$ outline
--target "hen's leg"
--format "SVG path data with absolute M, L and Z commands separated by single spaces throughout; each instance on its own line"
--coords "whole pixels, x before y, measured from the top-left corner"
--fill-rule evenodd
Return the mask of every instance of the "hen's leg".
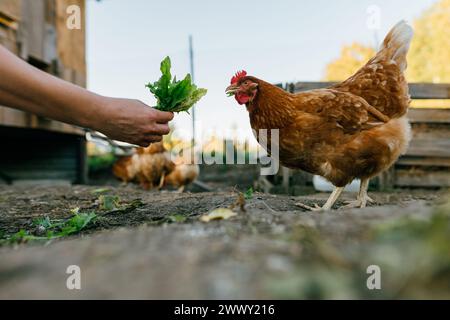
M 327 210 L 331 209 L 334 204 L 344 189 L 344 187 L 336 187 L 331 194 L 327 201 L 322 208 L 323 210 Z
M 360 207 L 361 208 L 367 207 L 366 206 L 368 201 L 368 197 L 367 190 L 368 192 L 369 179 L 363 179 L 361 182 L 359 195 L 358 193 L 359 201 L 361 202 Z
M 369 179 L 363 179 L 362 181 L 361 179 L 360 189 L 357 198 L 358 199 L 354 201 L 350 201 L 346 206 L 343 207 L 348 208 L 358 208 L 356 207 L 362 208 L 366 207 L 368 201 L 369 202 L 376 202 L 368 196 L 367 192 L 369 183 Z
M 164 186 L 165 178 L 165 171 L 160 178 L 159 187 L 158 185 L 158 190 L 162 188 Z
M 344 187 L 336 187 L 331 194 L 328 199 L 326 203 L 321 207 L 316 204 L 315 205 L 314 207 L 309 206 L 301 203 L 296 203 L 296 205 L 308 210 L 315 211 L 326 210 L 330 210 L 344 189 Z

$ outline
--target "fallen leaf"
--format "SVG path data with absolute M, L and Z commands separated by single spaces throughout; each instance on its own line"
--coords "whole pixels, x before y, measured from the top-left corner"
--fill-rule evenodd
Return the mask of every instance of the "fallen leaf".
M 92 194 L 97 194 L 109 192 L 111 190 L 108 188 L 98 188 L 91 191 Z
M 204 222 L 209 222 L 213 220 L 225 220 L 237 215 L 238 214 L 234 212 L 230 209 L 226 208 L 219 208 L 212 211 L 211 212 L 200 217 L 200 220 Z
M 120 198 L 117 196 L 105 195 L 101 195 L 98 199 L 99 206 L 100 210 L 112 210 L 120 208 Z
M 177 223 L 181 223 L 186 221 L 187 220 L 186 216 L 179 214 L 175 214 L 167 217 L 167 220 L 171 222 Z

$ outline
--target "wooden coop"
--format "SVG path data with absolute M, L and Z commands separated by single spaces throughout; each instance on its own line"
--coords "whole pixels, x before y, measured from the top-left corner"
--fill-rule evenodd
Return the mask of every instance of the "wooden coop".
M 424 108 L 410 108 L 408 114 L 412 129 L 412 140 L 406 154 L 400 158 L 392 168 L 373 182 L 380 190 L 387 190 L 397 187 L 420 188 L 450 188 L 450 109 Z M 411 83 L 409 87 L 411 99 L 450 99 L 450 84 Z M 306 186 L 312 184 L 312 175 L 303 172 L 290 170 L 286 168 L 281 168 L 278 179 L 286 191 L 290 191 L 291 186 Z M 284 88 L 293 93 L 320 88 L 330 87 L 334 82 L 300 82 L 293 84 L 287 84 Z
M 78 5 L 83 13 L 85 12 L 85 0 L 0 0 L 0 44 L 32 65 L 44 71 L 83 87 L 86 86 L 85 37 L 85 18 L 81 15 L 81 29 L 69 29 L 66 24 L 68 16 L 67 7 L 71 5 Z M 86 147 L 85 133 L 82 129 L 59 122 L 47 119 L 20 111 L 0 106 L 0 137 L 2 141 L 2 156 L 0 160 L 0 183 L 13 183 L 34 180 L 40 180 L 61 181 L 73 183 L 85 183 L 87 178 Z

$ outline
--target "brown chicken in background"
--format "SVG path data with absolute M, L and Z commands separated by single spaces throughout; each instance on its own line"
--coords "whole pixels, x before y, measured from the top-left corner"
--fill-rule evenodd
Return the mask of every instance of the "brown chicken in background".
M 134 154 L 130 156 L 125 156 L 118 159 L 113 165 L 112 170 L 114 175 L 125 183 L 129 183 L 130 182 L 135 181 L 137 173 L 139 169 L 139 158 L 138 154 Z
M 200 172 L 198 164 L 191 164 L 190 161 L 186 161 L 182 158 L 180 158 L 175 161 L 175 169 L 171 173 L 166 176 L 165 181 L 165 185 L 170 185 L 176 188 L 178 188 L 178 192 L 183 192 L 186 186 L 190 184 L 196 180 Z
M 152 143 L 149 147 L 143 148 L 137 148 L 135 154 L 118 160 L 113 167 L 113 174 L 126 183 L 133 181 L 139 182 L 142 187 L 146 189 L 151 189 L 156 187 L 161 188 L 164 183 L 165 177 L 175 169 L 175 164 L 170 159 L 170 157 L 162 142 Z
M 403 74 L 407 66 L 406 57 L 413 34 L 412 28 L 402 20 L 388 33 L 378 53 L 350 78 L 330 88 L 313 90 L 292 94 L 258 78 L 247 75 L 245 71 L 239 72 L 233 77 L 226 93 L 234 95 L 239 104 L 245 104 L 249 113 L 251 126 L 257 132 L 261 129 L 279 129 L 279 142 L 272 141 L 272 147 L 279 147 L 279 158 L 282 165 L 291 168 L 296 168 L 322 176 L 332 183 L 336 188 L 322 208 L 303 206 L 313 210 L 320 209 L 327 210 L 331 208 L 347 184 L 357 178 L 361 179 L 361 186 L 356 200 L 348 206 L 365 207 L 367 202 L 372 200 L 367 195 L 369 179 L 388 169 L 407 148 L 410 138 L 410 128 L 406 115 L 410 100 L 407 83 Z M 270 144 L 270 135 L 267 140 Z

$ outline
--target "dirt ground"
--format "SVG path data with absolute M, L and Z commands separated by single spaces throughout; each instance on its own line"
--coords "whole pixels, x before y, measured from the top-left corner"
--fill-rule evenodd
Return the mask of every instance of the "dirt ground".
M 36 241 L 19 244 L 4 243 L 0 248 L 0 299 L 37 298 L 65 299 L 76 298 L 239 299 L 306 298 L 450 298 L 450 236 L 449 207 L 442 204 L 448 199 L 448 191 L 400 191 L 388 193 L 370 193 L 377 203 L 365 209 L 338 209 L 354 194 L 345 194 L 334 210 L 329 212 L 308 212 L 296 205 L 299 201 L 309 204 L 326 202 L 327 193 L 298 197 L 255 193 L 246 200 L 245 211 L 235 208 L 238 215 L 227 220 L 201 222 L 198 218 L 216 208 L 231 207 L 239 196 L 232 188 L 223 191 L 202 193 L 148 192 L 133 186 L 102 187 L 88 186 L 32 187 L 0 186 L 0 233 L 6 238 L 22 229 L 34 233 L 32 220 L 47 216 L 51 219 L 66 219 L 72 216 L 71 210 L 78 207 L 80 212 L 96 212 L 97 218 L 80 233 L 60 240 Z M 81 290 L 68 290 L 66 285 L 68 265 L 78 265 L 81 269 Z M 381 271 L 381 290 L 367 289 L 367 268 L 371 265 L 378 265 Z M 99 210 L 99 195 L 118 195 L 123 210 Z M 126 206 L 137 202 L 138 206 Z

